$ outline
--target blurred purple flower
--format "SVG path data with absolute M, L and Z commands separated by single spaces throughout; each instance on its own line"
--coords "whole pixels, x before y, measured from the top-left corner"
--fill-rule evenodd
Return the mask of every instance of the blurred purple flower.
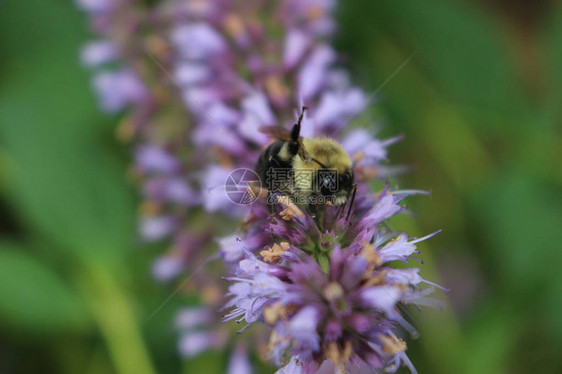
M 220 250 L 221 255 L 223 260 L 227 263 L 237 262 L 244 257 L 244 250 L 245 250 L 243 242 L 237 237 L 231 234 L 231 236 L 219 239 L 218 239 Z
M 174 230 L 176 226 L 176 222 L 172 217 L 162 216 L 155 216 L 153 217 L 145 217 L 141 219 L 140 226 L 140 236 L 144 239 L 148 241 L 155 241 L 161 239 L 165 237 Z
M 167 178 L 164 177 L 148 180 L 143 189 L 144 195 L 152 200 L 175 203 L 182 205 L 195 205 L 199 204 L 200 200 L 199 192 L 190 187 L 184 180 L 179 177 L 175 177 Z
M 239 216 L 242 212 L 239 206 L 236 206 L 225 192 L 225 185 L 228 177 L 233 170 L 218 166 L 210 165 L 201 177 L 201 185 L 204 186 L 203 199 L 204 208 L 209 212 L 218 212 L 218 211 L 235 216 Z
M 299 95 L 304 102 L 307 102 L 313 98 L 321 88 L 330 65 L 335 59 L 335 52 L 329 47 L 325 45 L 321 45 L 314 50 L 309 58 L 305 62 L 298 75 L 298 79 Z
M 213 322 L 213 311 L 208 308 L 202 307 L 194 307 L 187 309 L 181 310 L 176 316 L 176 327 L 180 330 L 195 330 L 201 327 L 201 326 L 205 326 Z
M 152 172 L 165 174 L 168 173 L 172 173 L 178 170 L 180 166 L 179 162 L 172 156 L 160 147 L 150 145 L 146 145 L 139 148 L 136 153 L 136 164 L 145 172 Z
M 89 12 L 98 13 L 111 11 L 118 1 L 112 0 L 77 0 L 78 6 L 85 11 Z
M 182 355 L 189 358 L 196 356 L 205 351 L 213 348 L 217 349 L 221 348 L 224 343 L 224 337 L 214 332 L 194 332 L 196 331 L 184 334 L 179 341 L 179 350 Z
M 285 42 L 283 57 L 284 64 L 287 69 L 292 69 L 301 60 L 312 41 L 309 35 L 301 30 L 295 29 L 291 29 L 287 34 Z
M 200 22 L 191 24 L 177 26 L 173 31 L 171 35 L 171 39 L 182 57 L 193 60 L 202 60 L 219 54 L 225 51 L 226 43 L 222 35 L 214 29 L 208 24 Z
M 93 68 L 116 59 L 118 56 L 118 50 L 116 46 L 112 43 L 108 41 L 103 40 L 94 42 L 89 43 L 83 47 L 81 55 L 81 60 L 84 65 Z
M 96 75 L 93 82 L 94 88 L 98 95 L 100 100 L 102 109 L 108 112 L 117 112 L 132 104 L 140 104 L 146 96 L 147 92 L 145 87 L 132 71 L 123 70 L 108 72 L 108 71 L 102 72 Z
M 212 71 L 209 67 L 204 64 L 192 62 L 185 62 L 180 64 L 176 67 L 174 76 L 181 84 L 189 86 L 201 83 L 208 81 L 212 76 Z
M 228 365 L 227 374 L 252 374 L 253 370 L 248 357 L 248 354 L 245 347 L 240 344 L 235 348 L 233 355 L 231 355 L 230 360 Z

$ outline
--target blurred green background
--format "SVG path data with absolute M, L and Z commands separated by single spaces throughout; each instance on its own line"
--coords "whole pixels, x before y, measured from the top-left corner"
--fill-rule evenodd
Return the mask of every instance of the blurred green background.
M 411 54 L 416 54 L 381 91 L 375 110 L 385 117 L 382 137 L 405 134 L 405 140 L 391 148 L 391 162 L 413 166 L 414 170 L 400 178 L 400 187 L 430 189 L 433 196 L 408 199 L 413 214 L 395 225 L 418 236 L 442 228 L 444 232 L 421 246 L 425 263 L 421 274 L 450 288 L 448 307 L 443 311 L 427 310 L 415 318 L 422 337 L 410 343 L 408 353 L 421 373 L 562 373 L 562 247 L 562 7 L 555 1 L 354 0 L 340 3 L 338 49 L 346 56 L 355 80 L 368 91 L 375 91 Z M 175 310 L 189 301 L 179 294 L 147 323 L 143 322 L 174 289 L 151 280 L 150 264 L 159 249 L 140 245 L 135 235 L 137 191 L 125 176 L 130 159 L 128 150 L 114 138 L 118 118 L 100 114 L 89 84 L 90 74 L 78 64 L 80 46 L 90 38 L 85 18 L 69 0 L 4 0 L 0 6 L 0 373 L 222 373 L 226 364 L 222 352 L 212 353 L 193 361 L 181 361 L 176 353 L 176 335 L 171 323 Z

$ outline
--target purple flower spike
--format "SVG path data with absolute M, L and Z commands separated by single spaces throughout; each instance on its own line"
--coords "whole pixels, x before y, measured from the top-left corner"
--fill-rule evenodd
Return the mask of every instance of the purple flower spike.
M 290 0 L 270 1 L 198 0 L 143 2 L 124 0 L 77 0 L 78 6 L 87 11 L 97 40 L 84 47 L 81 57 L 83 65 L 96 71 L 92 82 L 104 112 L 126 112 L 117 132 L 121 140 L 131 142 L 135 161 L 129 176 L 138 183 L 143 201 L 140 206 L 139 236 L 146 241 L 166 240 L 170 250 L 158 256 L 151 270 L 158 281 L 171 281 L 188 272 L 205 305 L 181 311 L 175 323 L 180 334 L 179 353 L 189 358 L 209 349 L 231 350 L 227 373 L 251 374 L 252 370 L 247 350 L 250 346 L 274 363 L 280 374 L 365 373 L 381 369 L 393 373 L 403 366 L 416 373 L 406 353 L 407 343 L 398 337 L 398 328 L 417 334 L 400 310 L 406 305 L 440 307 L 440 302 L 429 297 L 437 285 L 424 279 L 418 267 L 392 268 L 397 260 L 408 264 L 419 252 L 419 244 L 437 233 L 417 239 L 390 228 L 390 219 L 406 210 L 401 200 L 415 194 L 428 194 L 424 191 L 392 189 L 388 183 L 380 190 L 373 188 L 377 181 L 402 170 L 388 164 L 388 148 L 401 137 L 382 140 L 373 136 L 368 128 L 354 128 L 352 121 L 372 102 L 362 89 L 352 86 L 349 74 L 335 63 L 340 60 L 331 45 L 336 24 L 333 15 L 337 0 Z M 300 135 L 304 138 L 329 137 L 341 144 L 353 164 L 354 204 L 341 205 L 317 204 L 315 215 L 307 204 L 294 204 L 288 197 L 273 191 L 273 210 L 265 204 L 262 191 L 244 179 L 256 167 L 256 161 L 273 140 L 259 130 L 265 126 L 280 126 L 290 130 L 305 105 L 308 109 L 302 118 Z M 230 325 L 217 323 L 221 319 L 240 323 L 239 334 L 232 334 Z M 194 267 L 221 258 L 223 267 L 215 263 L 200 273 Z
M 397 304 L 435 305 L 435 300 L 426 297 L 433 289 L 420 290 L 419 285 L 425 282 L 416 268 L 400 270 L 383 267 L 390 247 L 410 243 L 410 248 L 427 237 L 411 241 L 390 241 L 372 231 L 367 241 L 347 243 L 341 250 L 339 246 L 346 242 L 345 231 L 366 222 L 373 222 L 372 212 L 379 206 L 385 218 L 397 214 L 398 210 L 389 210 L 379 205 L 381 199 L 388 197 L 394 199 L 394 195 L 385 189 L 383 198 L 373 202 L 373 208 L 362 208 L 362 215 L 350 228 L 336 228 L 331 235 L 336 244 L 328 257 L 317 262 L 299 249 L 282 242 L 260 252 L 261 260 L 254 256 L 239 262 L 238 278 L 230 278 L 232 298 L 227 307 L 234 308 L 226 319 L 241 317 L 250 323 L 262 320 L 273 328 L 269 346 L 271 359 L 278 364 L 287 352 L 293 358 L 280 372 L 299 370 L 303 373 L 315 373 L 326 358 L 342 371 L 351 369 L 351 362 L 362 362 L 373 369 L 385 367 L 389 368 L 397 362 L 409 363 L 405 354 L 406 344 L 392 332 L 397 323 L 415 335 L 415 330 L 400 314 Z M 413 250 L 394 252 L 390 260 L 407 260 Z M 321 252 L 315 252 L 311 257 L 324 256 Z M 327 261 L 330 267 L 323 267 Z

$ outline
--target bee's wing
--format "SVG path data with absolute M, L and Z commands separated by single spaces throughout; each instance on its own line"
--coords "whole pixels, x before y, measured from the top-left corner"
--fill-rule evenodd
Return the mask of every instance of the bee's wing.
M 291 132 L 288 130 L 282 127 L 278 126 L 264 126 L 259 128 L 260 132 L 269 136 L 276 139 L 284 141 L 291 141 Z

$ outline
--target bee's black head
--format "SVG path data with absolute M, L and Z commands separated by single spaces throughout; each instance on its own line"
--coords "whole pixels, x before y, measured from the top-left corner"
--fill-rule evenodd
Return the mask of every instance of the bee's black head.
M 352 170 L 347 170 L 341 174 L 341 171 L 338 175 L 338 179 L 339 185 L 341 190 L 349 191 L 352 187 L 354 183 L 354 179 L 353 172 Z
M 352 188 L 353 184 L 353 172 L 350 170 L 346 170 L 342 172 L 336 169 L 319 169 L 316 177 L 317 187 L 317 191 L 320 195 L 324 196 L 327 201 L 335 205 L 339 205 L 344 204 L 347 200 L 349 192 Z

